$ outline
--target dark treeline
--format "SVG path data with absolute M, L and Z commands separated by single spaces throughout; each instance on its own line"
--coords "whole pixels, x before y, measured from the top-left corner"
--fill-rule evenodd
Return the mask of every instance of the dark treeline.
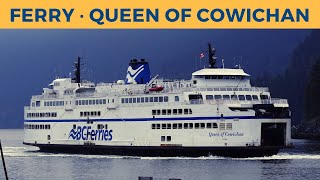
M 294 126 L 299 128 L 299 131 L 314 131 L 320 127 L 320 122 L 318 123 L 320 113 L 320 94 L 319 96 L 320 90 L 320 30 L 313 30 L 308 37 L 295 48 L 291 56 L 291 59 L 288 67 L 285 72 L 274 77 L 266 73 L 261 77 L 258 78 L 254 81 L 255 85 L 262 86 L 267 86 L 269 87 L 273 97 L 287 98 L 289 100 L 290 108 L 292 112 L 292 123 Z

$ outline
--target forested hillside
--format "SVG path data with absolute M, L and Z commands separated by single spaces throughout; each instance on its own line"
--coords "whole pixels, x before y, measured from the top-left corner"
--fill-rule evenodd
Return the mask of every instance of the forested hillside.
M 320 51 L 320 30 L 313 30 L 306 38 L 303 42 L 298 45 L 292 53 L 290 62 L 288 67 L 285 72 L 279 75 L 271 77 L 267 74 L 255 80 L 255 84 L 261 86 L 269 86 L 273 97 L 279 97 L 288 99 L 291 107 L 292 115 L 292 121 L 294 125 L 302 125 L 305 129 L 312 128 L 316 125 L 314 122 L 319 113 L 316 113 L 317 109 L 319 112 L 319 95 L 320 91 L 319 86 L 320 81 L 319 77 L 320 69 L 319 65 Z M 320 124 L 317 126 L 320 127 Z

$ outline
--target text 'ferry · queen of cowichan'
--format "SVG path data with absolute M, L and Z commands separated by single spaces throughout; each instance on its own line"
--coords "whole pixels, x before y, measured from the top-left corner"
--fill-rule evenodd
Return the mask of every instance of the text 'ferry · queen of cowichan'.
M 222 68 L 216 68 L 215 50 L 208 44 L 209 67 L 192 73 L 191 80 L 165 80 L 155 77 L 151 78 L 148 61 L 143 60 L 139 61 L 134 59 L 129 64 L 126 80 L 119 80 L 115 83 L 97 83 L 81 80 L 80 69 L 81 63 L 79 57 L 75 65 L 75 78 L 56 78 L 47 88 L 43 88 L 42 95 L 31 96 L 30 106 L 25 107 L 24 118 L 24 144 L 38 146 L 40 151 L 51 152 L 90 154 L 104 154 L 134 156 L 190 156 L 195 157 L 212 155 L 236 157 L 266 156 L 276 154 L 282 148 L 291 147 L 291 124 L 289 106 L 286 99 L 272 99 L 267 87 L 251 87 L 249 75 L 239 68 L 232 69 Z

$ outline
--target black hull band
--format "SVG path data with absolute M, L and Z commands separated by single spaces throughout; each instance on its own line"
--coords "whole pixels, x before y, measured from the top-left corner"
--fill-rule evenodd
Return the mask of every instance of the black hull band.
M 217 156 L 233 157 L 237 158 L 254 157 L 272 156 L 278 153 L 280 149 L 288 147 L 271 146 L 257 147 L 258 146 L 248 147 L 191 147 L 169 146 L 151 147 L 153 146 L 111 146 L 89 145 L 75 145 L 41 144 L 37 144 L 23 143 L 27 145 L 31 145 L 39 147 L 41 152 L 60 153 L 79 154 L 102 155 L 110 155 L 133 156 L 158 157 L 193 157 L 208 156 L 212 155 Z

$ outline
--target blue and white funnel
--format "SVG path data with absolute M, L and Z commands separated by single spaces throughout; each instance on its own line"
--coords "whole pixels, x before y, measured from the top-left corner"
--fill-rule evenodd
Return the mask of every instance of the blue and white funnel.
M 135 83 L 140 84 L 144 84 L 148 83 L 151 79 L 151 75 L 149 67 L 149 63 L 147 62 L 143 59 L 140 60 L 142 61 L 139 61 L 135 59 L 134 59 L 130 61 L 129 66 L 127 71 L 126 80 L 126 84 L 131 84 Z

